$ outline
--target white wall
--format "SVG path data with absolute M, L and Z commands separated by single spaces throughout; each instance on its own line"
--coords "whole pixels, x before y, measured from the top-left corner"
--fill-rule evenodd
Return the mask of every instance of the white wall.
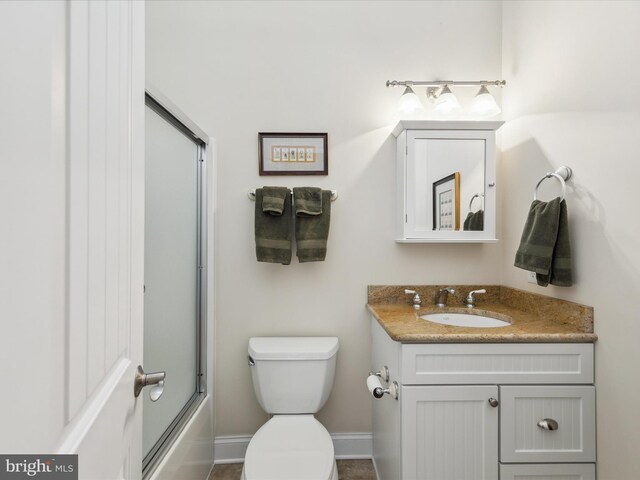
M 218 141 L 219 169 L 216 312 L 217 316 L 217 435 L 252 434 L 266 419 L 253 394 L 246 354 L 248 337 L 258 335 L 337 335 L 341 343 L 334 391 L 319 418 L 331 432 L 371 432 L 371 400 L 363 384 L 371 363 L 368 316 L 365 310 L 367 283 L 495 283 L 500 281 L 500 247 L 496 245 L 399 245 L 394 242 L 395 139 L 389 134 L 398 119 L 395 106 L 401 91 L 384 88 L 387 79 L 475 78 L 492 79 L 500 77 L 501 4 L 497 2 L 147 2 L 147 77 Z M 334 203 L 327 259 L 322 263 L 282 266 L 255 262 L 253 231 L 253 203 L 247 199 L 248 190 L 265 184 L 314 185 L 339 190 L 339 199 Z M 258 177 L 257 133 L 261 131 L 329 132 L 329 175 L 325 177 Z M 476 93 L 470 89 L 459 96 L 464 103 Z
M 66 51 L 67 9 L 64 2 L 0 2 L 0 111 L 0 213 L 2 233 L 0 239 L 0 376 L 3 386 L 0 398 L 0 451 L 4 453 L 52 452 L 65 424 L 64 397 L 65 348 L 66 202 Z
M 502 216 L 503 284 L 592 305 L 595 309 L 596 358 L 598 457 L 598 478 L 602 480 L 624 480 L 638 477 L 640 470 L 640 431 L 638 367 L 640 363 L 638 300 L 640 296 L 640 228 L 638 222 L 640 163 L 640 67 L 638 52 L 640 41 L 640 3 L 636 2 L 503 2 L 503 77 L 509 82 L 503 97 L 507 122 L 502 129 L 504 155 L 501 162 L 503 212 Z M 541 288 L 526 283 L 526 273 L 512 266 L 534 185 L 543 174 L 564 164 L 574 168 L 574 177 L 569 184 L 567 197 L 575 271 L 575 285 L 570 288 Z

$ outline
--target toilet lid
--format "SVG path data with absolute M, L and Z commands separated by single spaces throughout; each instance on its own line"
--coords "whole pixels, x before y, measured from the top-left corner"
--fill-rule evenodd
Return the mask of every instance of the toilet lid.
M 334 450 L 331 438 L 325 427 L 311 415 L 276 415 L 259 429 L 250 441 L 245 457 L 244 471 L 246 480 L 329 480 L 333 474 L 334 464 Z

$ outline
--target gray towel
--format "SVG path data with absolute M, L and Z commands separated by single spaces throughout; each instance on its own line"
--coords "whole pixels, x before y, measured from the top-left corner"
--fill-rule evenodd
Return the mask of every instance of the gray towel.
M 468 231 L 484 231 L 484 214 L 483 210 L 480 210 L 476 212 L 469 212 L 469 213 L 463 224 L 463 230 Z
M 288 188 L 282 187 L 264 186 L 262 189 L 262 211 L 277 216 L 282 215 L 284 208 L 285 199 L 290 196 L 291 192 Z
M 327 190 L 322 190 L 322 213 L 312 216 L 302 213 L 297 215 L 295 229 L 297 248 L 297 256 L 300 263 L 325 260 L 327 249 L 327 242 L 330 224 L 331 198 L 331 192 Z
M 566 202 L 558 197 L 549 202 L 533 200 L 524 228 L 520 244 L 515 257 L 515 266 L 529 271 L 535 272 L 538 285 L 546 286 L 550 283 L 557 286 L 572 286 L 571 253 Z
M 317 187 L 293 187 L 293 193 L 294 211 L 297 216 L 307 215 L 314 216 L 322 214 L 322 190 Z
M 256 189 L 255 216 L 255 233 L 256 253 L 257 261 L 262 262 L 279 263 L 285 265 L 291 264 L 292 250 L 292 219 L 291 196 L 288 189 L 283 201 L 283 209 L 281 215 L 274 215 L 269 211 L 265 212 L 263 209 L 263 189 Z

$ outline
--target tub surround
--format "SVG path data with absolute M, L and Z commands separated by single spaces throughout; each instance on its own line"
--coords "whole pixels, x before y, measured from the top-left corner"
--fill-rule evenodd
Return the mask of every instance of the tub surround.
M 404 343 L 572 343 L 596 342 L 597 337 L 593 332 L 593 308 L 588 306 L 503 286 L 463 285 L 403 285 L 399 286 L 368 286 L 368 309 L 392 340 Z M 421 314 L 444 313 L 474 313 L 508 321 L 513 325 L 497 328 L 458 327 L 438 324 L 421 319 Z M 439 289 L 452 286 L 456 293 L 449 296 L 448 306 L 441 308 L 435 306 L 433 300 Z M 487 294 L 477 295 L 477 305 L 471 309 L 464 306 L 464 299 L 469 291 L 484 288 Z M 405 288 L 415 289 L 423 300 L 420 310 L 413 309 L 411 296 L 404 293 Z

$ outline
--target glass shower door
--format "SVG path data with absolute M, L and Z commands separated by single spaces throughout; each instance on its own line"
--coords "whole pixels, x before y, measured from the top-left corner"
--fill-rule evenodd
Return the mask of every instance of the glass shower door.
M 202 288 L 202 236 L 203 222 L 201 218 L 203 145 L 185 131 L 185 127 L 151 98 L 147 96 L 146 119 L 145 204 L 145 283 L 144 306 L 144 366 L 149 371 L 166 371 L 166 378 L 162 396 L 153 403 L 148 395 L 144 395 L 143 418 L 143 450 L 145 471 L 159 460 L 202 396 L 200 381 L 201 376 Z

